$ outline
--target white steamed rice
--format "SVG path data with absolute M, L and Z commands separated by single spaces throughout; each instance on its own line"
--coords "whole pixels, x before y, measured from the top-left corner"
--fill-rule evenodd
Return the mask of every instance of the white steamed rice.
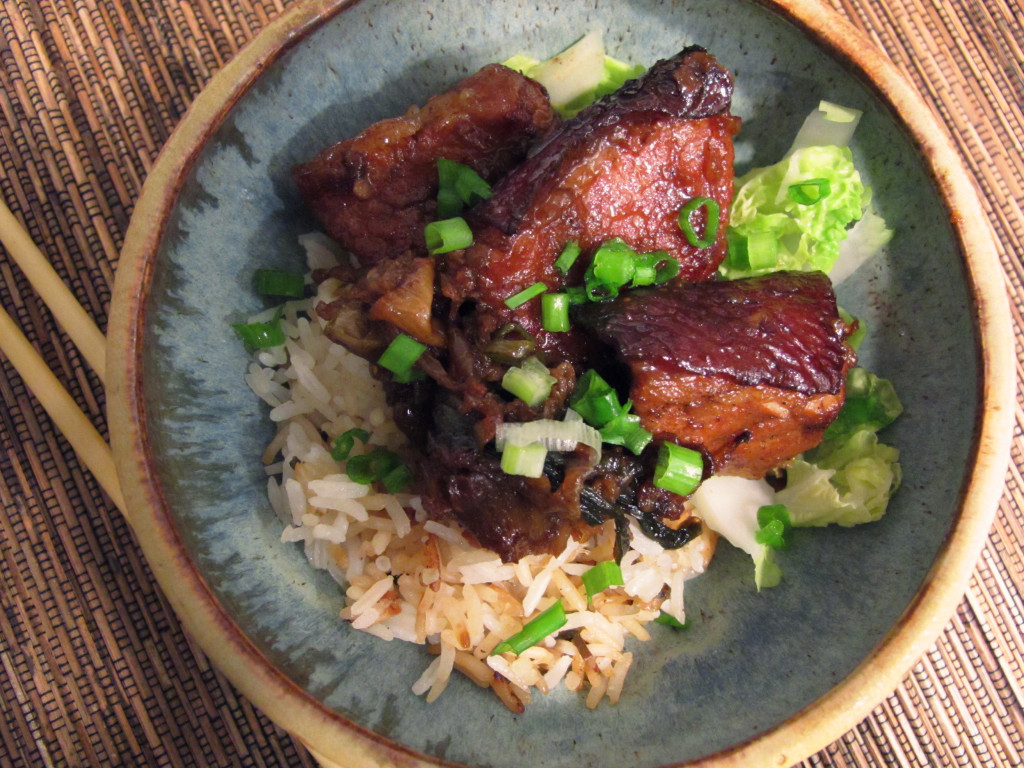
M 312 311 L 313 299 L 286 303 L 281 321 L 288 340 L 283 346 L 258 353 L 247 374 L 247 383 L 269 406 L 278 431 L 264 453 L 270 502 L 284 525 L 281 541 L 301 543 L 312 567 L 327 570 L 346 592 L 341 619 L 384 640 L 399 640 L 426 645 L 436 656 L 411 687 L 432 702 L 443 692 L 455 668 L 483 687 L 491 687 L 512 710 L 521 711 L 535 690 L 545 694 L 560 684 L 586 693 L 586 704 L 593 708 L 605 697 L 616 703 L 633 658 L 628 642 L 651 639 L 645 626 L 663 610 L 684 622 L 683 582 L 703 571 L 715 546 L 713 534 L 703 535 L 677 551 L 665 550 L 633 527 L 631 547 L 620 562 L 625 586 L 606 589 L 589 604 L 580 575 L 594 564 L 612 557 L 615 532 L 609 523 L 586 542 L 571 541 L 560 555 L 531 555 L 512 565 L 468 541 L 463 530 L 428 519 L 418 496 L 385 494 L 349 479 L 329 452 L 330 439 L 356 426 L 370 433 L 370 445 L 400 450 L 406 440 L 392 421 L 380 383 L 372 378 L 367 362 L 327 339 Z M 556 600 L 562 600 L 569 620 L 559 632 L 520 654 L 489 655 L 493 649 Z M 337 250 L 325 237 L 311 234 L 302 238 L 310 270 L 336 264 Z M 250 320 L 268 320 L 276 309 Z M 332 290 L 329 280 L 320 293 Z

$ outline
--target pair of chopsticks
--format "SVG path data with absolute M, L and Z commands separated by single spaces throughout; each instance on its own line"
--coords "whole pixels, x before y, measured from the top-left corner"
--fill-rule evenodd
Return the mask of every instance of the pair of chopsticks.
M 88 469 L 119 510 L 126 511 L 110 447 L 57 379 L 7 312 L 0 308 L 0 349 L 9 360 Z M 101 381 L 105 381 L 106 338 L 60 278 L 46 257 L 33 242 L 29 234 L 4 203 L 0 200 L 0 241 L 20 268 Z

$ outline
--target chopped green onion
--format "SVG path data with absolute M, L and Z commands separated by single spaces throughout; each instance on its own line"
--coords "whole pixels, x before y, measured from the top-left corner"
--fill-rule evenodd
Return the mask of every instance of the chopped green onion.
M 676 276 L 680 270 L 680 264 L 665 251 L 661 250 L 637 255 L 635 259 L 635 273 L 630 287 L 638 287 L 666 282 Z
M 409 486 L 413 479 L 412 470 L 404 463 L 400 463 L 394 467 L 379 478 L 381 483 L 387 492 L 392 494 L 400 492 Z
M 330 454 L 335 461 L 345 461 L 349 456 L 357 439 L 364 443 L 368 442 L 370 436 L 367 431 L 359 428 L 352 428 L 339 435 L 332 443 L 330 450 Z
M 568 286 L 563 289 L 563 291 L 568 297 L 570 305 L 579 305 L 587 303 L 587 294 L 584 286 Z
M 646 262 L 638 259 L 635 263 L 635 270 L 633 279 L 629 287 L 640 287 L 654 284 L 657 275 L 655 266 Z
M 543 476 L 543 469 L 547 453 L 547 449 L 541 443 L 532 443 L 525 445 L 506 444 L 502 453 L 500 467 L 506 474 L 537 478 Z
M 795 202 L 801 205 L 811 205 L 816 203 L 828 196 L 831 190 L 830 181 L 826 178 L 817 178 L 795 183 L 789 186 L 787 190 L 788 197 Z
M 744 235 L 734 230 L 730 230 L 728 249 L 728 254 L 725 262 L 730 270 L 760 274 L 774 270 L 778 264 L 780 244 L 777 236 L 769 230 L 753 230 Z
M 509 309 L 515 309 L 532 299 L 546 291 L 548 287 L 542 282 L 537 282 L 525 289 L 509 297 L 504 302 Z
M 547 609 L 523 626 L 522 630 L 497 645 L 490 655 L 495 655 L 508 652 L 519 654 L 537 644 L 558 630 L 567 623 L 567 618 L 562 601 L 558 600 Z
M 507 323 L 496 333 L 491 341 L 485 346 L 484 350 L 488 357 L 497 362 L 509 365 L 517 364 L 533 352 L 536 347 L 536 339 L 518 323 Z M 521 338 L 514 338 L 512 334 L 518 334 Z
M 581 376 L 569 400 L 569 406 L 583 417 L 586 422 L 596 427 L 601 428 L 623 412 L 617 393 L 595 370 L 590 369 Z
M 426 349 L 425 345 L 404 334 L 399 334 L 384 351 L 376 363 L 392 372 L 396 380 L 404 383 L 411 380 L 413 372 L 412 367 Z
M 491 196 L 491 186 L 470 167 L 444 158 L 439 158 L 437 162 L 439 185 L 437 200 L 437 214 L 443 218 L 453 217 L 465 208 Z
M 502 378 L 502 388 L 524 401 L 528 406 L 535 407 L 540 405 L 547 399 L 556 380 L 545 366 L 535 357 L 529 357 L 521 366 L 509 368 Z
M 575 262 L 581 253 L 581 247 L 574 241 L 570 241 L 564 248 L 554 263 L 554 266 L 564 274 L 567 274 L 569 270 Z
M 680 263 L 673 258 L 669 258 L 660 262 L 657 267 L 656 275 L 654 283 L 658 285 L 665 283 L 674 278 L 679 274 L 681 267 Z
M 601 562 L 582 574 L 582 579 L 589 602 L 599 593 L 611 586 L 620 586 L 624 584 L 622 573 L 619 564 L 613 560 Z
M 679 226 L 690 245 L 699 248 L 705 248 L 713 244 L 717 235 L 720 213 L 719 204 L 714 199 L 707 197 L 697 197 L 688 201 L 680 210 L 678 218 Z M 698 236 L 694 228 L 693 215 L 703 208 L 706 213 L 703 237 Z
M 473 242 L 473 235 L 466 221 L 459 216 L 438 221 L 431 222 L 426 225 L 424 232 L 428 252 L 432 254 L 442 254 L 469 247 Z
M 271 320 L 264 322 L 255 322 L 246 324 L 240 323 L 231 325 L 248 349 L 254 350 L 270 348 L 283 345 L 286 339 L 280 320 L 283 309 L 279 309 Z
M 588 298 L 593 301 L 617 297 L 619 289 L 634 279 L 636 252 L 619 238 L 614 238 L 602 244 L 595 252 L 584 277 L 584 282 Z
M 389 492 L 394 492 L 401 489 L 394 481 L 404 476 L 411 480 L 411 473 L 394 475 L 395 471 L 404 465 L 400 458 L 396 453 L 384 448 L 375 448 L 372 452 L 351 457 L 347 462 L 345 471 L 349 478 L 357 483 L 368 485 L 378 480 L 382 481 L 390 475 L 392 487 L 388 487 Z
M 655 253 L 639 255 L 635 262 L 635 269 L 633 278 L 631 283 L 631 287 L 640 287 L 654 284 L 657 277 L 657 259 L 648 257 L 656 257 Z
M 599 430 L 604 443 L 624 446 L 634 454 L 638 456 L 653 438 L 652 434 L 641 426 L 639 416 L 625 412 L 628 408 L 624 408 L 624 412 L 616 416 Z
M 302 274 L 273 269 L 257 269 L 255 273 L 256 287 L 259 294 L 265 296 L 275 296 L 301 298 L 305 296 L 305 280 Z
M 569 330 L 570 326 L 569 310 L 570 300 L 568 293 L 546 293 L 541 298 L 541 317 L 542 327 L 549 332 L 564 332 Z
M 757 512 L 757 521 L 760 529 L 755 532 L 755 540 L 759 543 L 775 549 L 782 549 L 786 547 L 785 534 L 791 526 L 788 510 L 784 504 L 762 505 Z
M 446 218 L 456 217 L 463 209 L 464 205 L 458 193 L 452 188 L 440 187 L 437 194 L 437 205 L 436 212 L 439 217 Z
M 671 628 L 678 630 L 686 629 L 690 623 L 686 622 L 680 622 L 677 618 L 663 610 L 662 610 L 654 620 L 657 623 L 662 624 Z
M 654 473 L 654 485 L 686 497 L 697 488 L 701 481 L 703 473 L 703 458 L 700 452 L 674 443 L 664 442 L 660 448 Z

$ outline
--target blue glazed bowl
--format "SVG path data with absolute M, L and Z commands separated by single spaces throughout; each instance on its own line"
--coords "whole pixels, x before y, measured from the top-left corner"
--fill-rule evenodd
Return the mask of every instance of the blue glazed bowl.
M 807 0 L 568 1 L 556 8 L 517 0 L 312 2 L 297 3 L 214 78 L 167 145 L 138 202 L 119 267 L 110 326 L 109 414 L 116 459 L 133 527 L 160 583 L 186 626 L 225 674 L 277 723 L 303 740 L 326 766 L 449 765 L 639 768 L 667 765 L 786 765 L 822 748 L 852 726 L 890 691 L 942 628 L 962 594 L 995 510 L 1008 454 L 1013 386 L 1008 314 L 999 270 L 975 194 L 930 113 L 881 55 L 835 16 Z M 897 231 L 886 252 L 840 285 L 839 302 L 872 329 L 860 356 L 866 366 L 894 382 L 907 410 L 885 439 L 901 450 L 905 481 L 882 522 L 854 529 L 801 531 L 783 559 L 784 582 L 766 593 L 753 592 L 748 558 L 722 544 L 708 573 L 688 586 L 688 614 L 698 617 L 685 635 L 664 631 L 633 649 L 637 656 L 620 703 L 588 711 L 580 696 L 564 691 L 538 697 L 523 715 L 513 716 L 489 693 L 457 678 L 437 703 L 428 704 L 408 690 L 429 659 L 422 648 L 354 632 L 337 618 L 343 595 L 323 574 L 311 571 L 297 546 L 279 543 L 280 526 L 267 501 L 260 455 L 272 432 L 264 409 L 242 381 L 248 358 L 229 327 L 260 306 L 249 281 L 255 266 L 300 267 L 297 236 L 313 228 L 289 179 L 289 166 L 374 121 L 395 115 L 485 64 L 523 51 L 544 58 L 593 28 L 602 28 L 610 54 L 648 64 L 694 42 L 706 47 L 736 75 L 735 113 L 745 120 L 736 146 L 739 170 L 779 158 L 807 112 L 823 98 L 864 110 L 854 149 L 881 213 Z

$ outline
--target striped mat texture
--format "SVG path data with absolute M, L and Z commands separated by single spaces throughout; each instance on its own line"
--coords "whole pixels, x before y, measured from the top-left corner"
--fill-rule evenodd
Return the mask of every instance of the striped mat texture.
M 0 666 L 0 766 L 315 766 L 305 750 L 237 693 L 182 631 L 147 567 L 128 527 L 5 358 L 0 360 Z M 142 182 L 175 125 L 212 75 L 290 3 L 272 0 L 0 0 L 0 194 L 89 313 L 104 328 L 118 254 Z M 1018 393 L 1013 460 L 997 518 L 964 599 L 935 644 L 863 722 L 801 766 L 1024 766 L 1024 488 L 1021 481 L 1024 410 Z M 997 236 L 1019 345 L 1024 329 L 1021 311 L 1024 273 L 1024 11 L 1017 0 L 830 0 L 833 6 L 877 43 L 937 110 L 980 189 Z M 0 249 L 0 301 L 98 430 L 105 435 L 103 387 L 5 252 Z

